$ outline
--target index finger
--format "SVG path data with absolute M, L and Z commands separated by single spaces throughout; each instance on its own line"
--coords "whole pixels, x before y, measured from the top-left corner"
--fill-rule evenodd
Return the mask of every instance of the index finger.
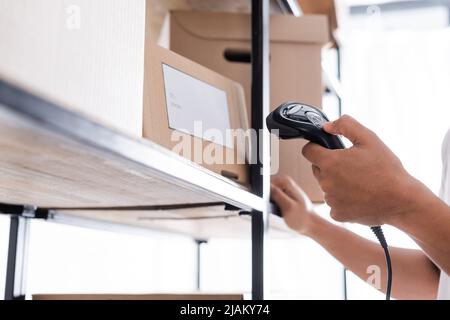
M 275 185 L 271 185 L 271 200 L 272 200 L 278 205 L 282 212 L 283 211 L 288 210 L 288 208 L 292 205 L 294 201 L 286 194 L 282 191 L 282 189 Z
M 317 144 L 310 142 L 304 146 L 302 150 L 302 153 L 305 158 L 313 164 L 318 166 L 319 167 L 322 160 L 323 159 L 327 158 L 327 157 L 331 151 L 332 153 L 332 151 Z
M 277 187 L 281 189 L 287 195 L 294 200 L 301 200 L 301 191 L 302 191 L 296 183 L 291 178 L 283 176 L 272 176 L 271 181 L 272 185 Z

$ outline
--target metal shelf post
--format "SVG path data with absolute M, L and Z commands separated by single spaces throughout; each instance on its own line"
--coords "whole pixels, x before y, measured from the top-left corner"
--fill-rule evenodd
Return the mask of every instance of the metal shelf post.
M 8 250 L 6 279 L 5 292 L 5 300 L 24 300 L 26 293 L 26 284 L 28 252 L 29 218 L 12 215 L 10 218 L 10 226 Z
M 207 240 L 201 240 L 197 239 L 195 240 L 197 252 L 196 253 L 196 287 L 197 291 L 201 291 L 201 279 L 202 271 L 201 267 L 202 255 L 202 246 L 208 242 Z
M 256 130 L 257 134 L 257 139 L 256 144 L 258 152 L 258 156 L 257 163 L 251 165 L 251 182 L 252 190 L 256 195 L 260 196 L 268 202 L 268 189 L 270 181 L 270 172 L 264 165 L 269 166 L 269 158 L 268 135 L 265 131 L 265 119 L 269 112 L 270 95 L 269 76 L 269 0 L 252 0 L 252 106 L 251 119 L 252 129 Z M 267 217 L 267 209 L 260 211 L 252 211 L 252 300 L 262 300 L 264 297 L 264 240 Z

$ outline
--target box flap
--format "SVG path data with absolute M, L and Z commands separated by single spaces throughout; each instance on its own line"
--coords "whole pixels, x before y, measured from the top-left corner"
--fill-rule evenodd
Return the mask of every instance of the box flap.
M 182 28 L 188 32 L 200 38 L 215 40 L 234 40 L 251 41 L 251 16 L 248 14 L 199 12 L 191 11 L 171 11 L 171 23 L 176 23 Z M 290 42 L 297 42 L 317 44 L 325 44 L 329 41 L 328 24 L 328 20 L 326 16 L 322 15 L 309 15 L 298 17 L 282 15 L 272 15 L 270 23 L 270 35 L 271 41 Z

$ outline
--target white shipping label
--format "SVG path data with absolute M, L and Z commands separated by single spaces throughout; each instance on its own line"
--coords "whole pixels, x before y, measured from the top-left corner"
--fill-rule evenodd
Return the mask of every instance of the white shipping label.
M 214 142 L 221 145 L 229 148 L 233 147 L 226 92 L 165 64 L 162 64 L 163 69 L 166 100 L 169 124 L 170 128 L 187 133 L 202 139 Z

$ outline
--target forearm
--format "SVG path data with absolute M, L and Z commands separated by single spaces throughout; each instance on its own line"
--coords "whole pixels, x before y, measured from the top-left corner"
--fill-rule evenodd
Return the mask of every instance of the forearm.
M 448 274 L 450 274 L 450 207 L 425 188 L 423 185 L 419 184 L 410 192 L 414 195 L 412 209 L 406 213 L 388 222 L 405 232 L 415 240 L 428 256 L 437 266 Z
M 379 244 L 363 238 L 345 229 L 335 225 L 317 216 L 316 216 L 312 225 L 307 235 L 318 243 L 345 266 L 363 280 L 366 281 L 370 275 L 367 268 L 374 265 L 380 268 L 381 273 L 380 290 L 386 292 L 386 264 L 383 250 Z M 439 277 L 439 273 L 437 269 L 429 259 L 421 251 L 395 248 L 390 248 L 391 255 L 393 266 L 393 280 L 392 294 L 395 298 L 402 299 L 433 299 L 436 297 Z

